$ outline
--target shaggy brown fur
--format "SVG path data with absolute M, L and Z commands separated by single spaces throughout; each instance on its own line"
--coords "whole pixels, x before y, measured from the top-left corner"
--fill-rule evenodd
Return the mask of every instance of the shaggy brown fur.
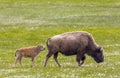
M 58 61 L 57 59 L 58 55 L 59 52 L 63 54 L 64 55 L 68 56 L 72 55 L 76 55 L 77 57 L 76 56 L 76 61 L 77 61 L 79 66 L 81 66 L 84 62 L 85 58 L 85 54 L 87 54 L 94 58 L 95 61 L 99 63 L 100 62 L 102 62 L 104 58 L 103 53 L 103 52 L 102 48 L 98 45 L 96 43 L 93 38 L 91 34 L 86 32 L 80 31 L 82 32 L 71 32 L 58 35 L 52 37 L 47 40 L 46 44 L 48 48 L 48 55 L 47 53 L 45 61 L 44 66 L 46 66 L 46 64 L 49 58 L 53 55 L 54 55 L 54 58 L 59 67 L 61 67 L 61 66 Z M 79 62 L 82 61 L 81 63 Z
M 22 57 L 26 57 L 27 58 L 28 57 L 32 59 L 32 65 L 31 65 L 33 68 L 34 64 L 34 59 L 39 53 L 45 49 L 43 46 L 39 45 L 37 46 L 33 46 L 29 47 L 21 48 L 17 50 L 16 49 L 15 56 L 18 55 L 17 59 L 16 57 L 15 65 L 15 67 L 18 60 L 22 66 L 21 62 L 22 58 Z

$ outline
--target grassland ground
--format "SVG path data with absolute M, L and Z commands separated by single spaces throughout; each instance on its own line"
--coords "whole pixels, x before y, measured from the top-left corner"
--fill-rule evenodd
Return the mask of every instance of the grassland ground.
M 99 1 L 93 0 L 92 1 L 86 0 L 62 0 L 58 1 L 54 0 L 48 1 L 50 0 L 21 0 L 17 1 L 13 0 L 0 0 L 0 78 L 54 78 L 119 78 L 120 76 L 120 51 L 119 53 L 120 47 L 120 1 L 118 0 L 103 0 Z M 22 68 L 18 63 L 17 67 L 13 67 L 14 62 L 15 60 L 14 53 L 16 49 L 23 47 L 36 45 L 41 44 L 45 46 L 46 47 L 45 43 L 48 38 L 52 36 L 66 32 L 71 32 L 74 31 L 85 31 L 89 32 L 94 36 L 95 40 L 98 44 L 102 45 L 104 49 L 105 60 L 103 63 L 99 64 L 95 63 L 95 62 L 91 57 L 87 56 L 85 63 L 82 67 L 78 67 L 75 58 L 76 56 L 65 57 L 64 55 L 60 54 L 59 55 L 58 59 L 63 68 L 59 68 L 52 57 L 49 60 L 46 68 L 43 67 L 43 63 L 46 55 L 47 53 L 47 49 L 41 53 L 36 57 L 35 63 L 35 67 L 33 68 L 30 67 L 31 61 L 32 60 L 23 58 L 23 64 Z
M 0 57 L 0 67 L 1 77 L 32 77 L 41 77 L 46 78 L 53 77 L 64 78 L 62 77 L 69 78 L 67 77 L 73 78 L 73 77 L 77 78 L 82 77 L 100 78 L 102 77 L 106 78 L 107 77 L 119 77 L 119 66 L 120 64 L 119 59 L 120 55 L 119 50 L 120 45 L 119 41 L 120 35 L 119 37 L 120 32 L 120 28 L 98 28 L 99 27 L 95 28 L 59 28 L 59 31 L 58 28 L 45 28 L 29 29 L 12 28 L 12 29 L 1 30 L 1 37 L 0 52 L 1 50 Z M 82 67 L 79 68 L 75 60 L 75 56 L 66 57 L 60 54 L 58 58 L 62 66 L 62 67 L 60 70 L 57 66 L 57 65 L 53 59 L 51 57 L 46 68 L 43 67 L 43 63 L 46 55 L 47 53 L 47 49 L 37 56 L 35 66 L 36 67 L 32 68 L 30 66 L 30 59 L 23 59 L 23 64 L 22 68 L 18 63 L 16 68 L 13 67 L 13 64 L 15 59 L 14 55 L 14 51 L 18 48 L 26 46 L 36 45 L 41 43 L 42 44 L 45 46 L 45 42 L 47 38 L 52 37 L 50 36 L 62 33 L 70 31 L 86 31 L 92 33 L 97 43 L 103 46 L 104 47 L 105 61 L 104 63 L 100 64 L 96 64 L 93 60 L 92 58 L 88 57 L 85 63 Z M 45 30 L 47 31 L 42 31 Z M 37 32 L 37 36 L 36 34 Z

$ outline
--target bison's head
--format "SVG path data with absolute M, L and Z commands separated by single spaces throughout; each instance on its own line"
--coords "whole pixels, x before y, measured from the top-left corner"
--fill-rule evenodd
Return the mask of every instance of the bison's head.
M 103 62 L 104 61 L 103 48 L 102 47 L 98 47 L 92 55 L 92 56 L 97 63 Z

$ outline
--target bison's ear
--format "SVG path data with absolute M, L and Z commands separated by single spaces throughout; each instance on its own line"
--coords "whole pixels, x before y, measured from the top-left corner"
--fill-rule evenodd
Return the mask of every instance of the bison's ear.
M 97 52 L 103 52 L 103 48 L 102 47 L 98 47 L 97 50 Z

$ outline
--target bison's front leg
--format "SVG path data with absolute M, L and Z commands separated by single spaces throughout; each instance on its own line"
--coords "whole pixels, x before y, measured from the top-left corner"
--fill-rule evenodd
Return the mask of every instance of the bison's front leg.
M 84 56 L 81 58 L 82 62 L 81 61 L 80 65 L 84 64 L 84 60 L 87 58 Z
M 78 62 L 78 66 L 82 65 L 80 63 L 80 56 L 78 54 L 76 57 L 76 61 Z
M 79 53 L 81 52 L 78 52 L 76 58 L 77 63 L 78 61 L 78 65 L 79 67 L 83 64 L 84 64 L 85 57 L 84 54 Z M 82 61 L 80 64 L 81 59 Z

